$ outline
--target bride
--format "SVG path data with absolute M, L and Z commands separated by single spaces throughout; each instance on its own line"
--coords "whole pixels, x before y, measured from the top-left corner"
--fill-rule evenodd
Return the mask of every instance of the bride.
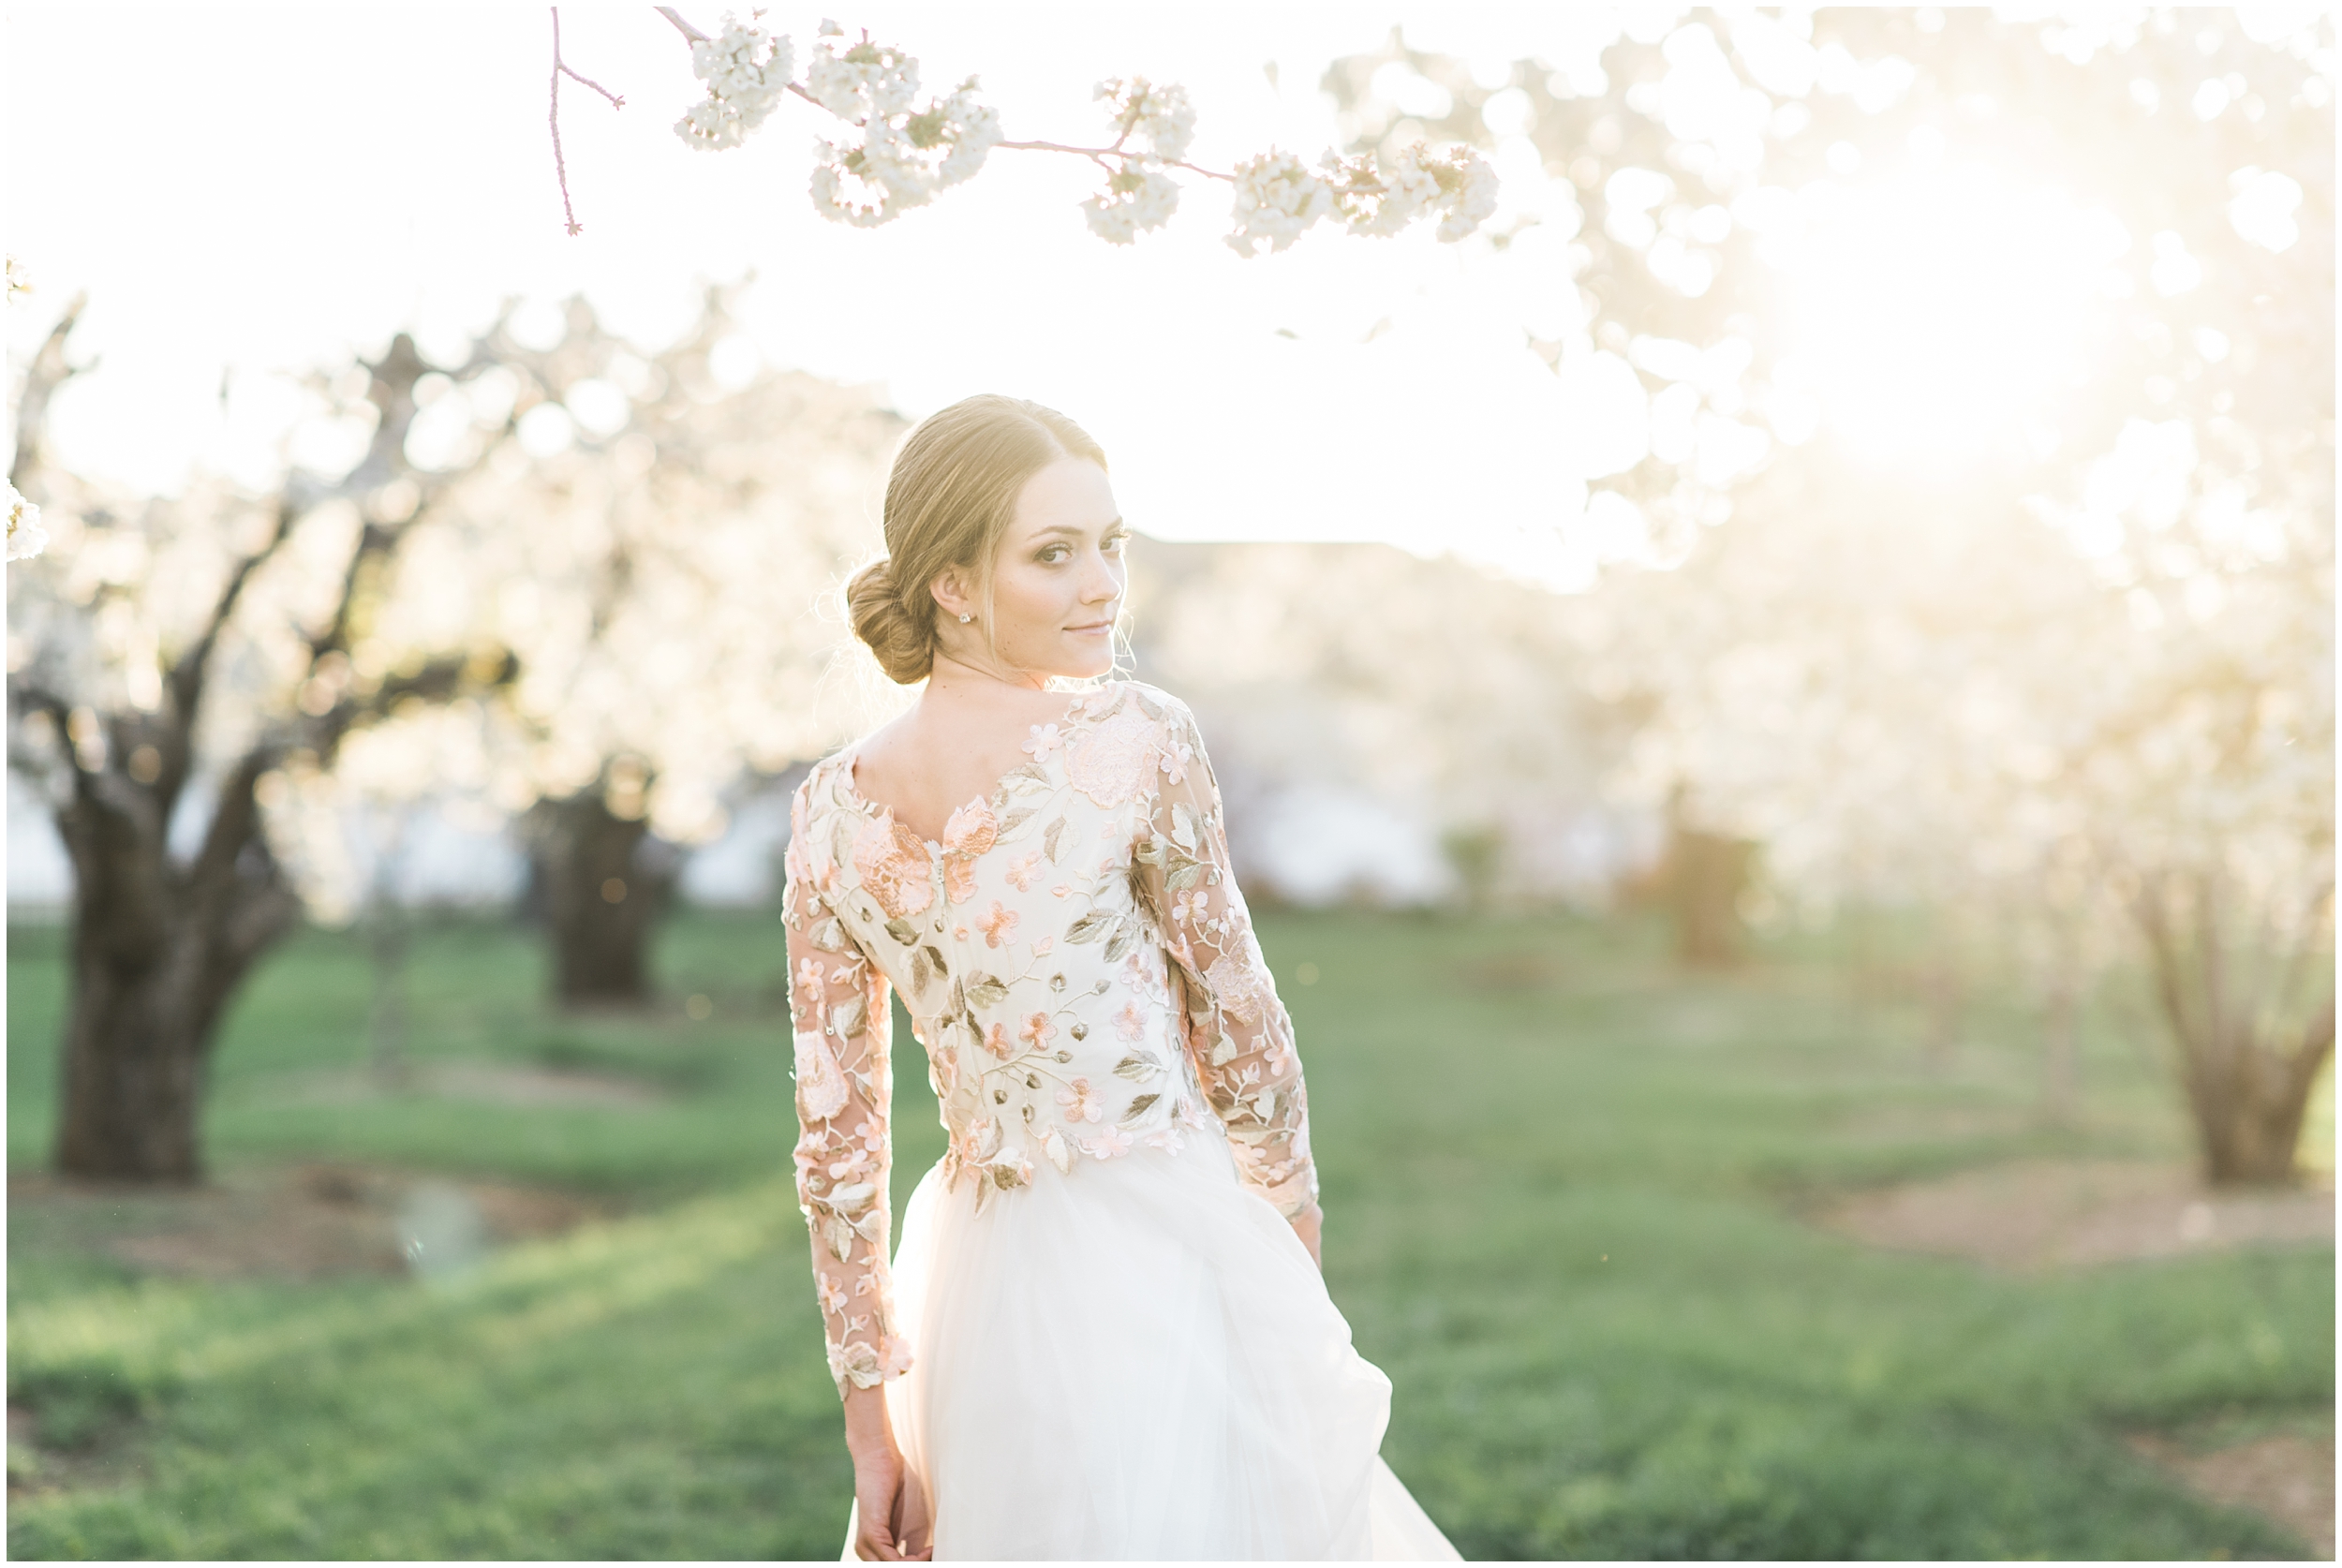
M 794 799 L 785 889 L 797 1104 L 796 1179 L 856 1483 L 846 1556 L 866 1559 L 1455 1559 L 1455 1551 L 1379 1458 L 1390 1384 L 1357 1354 L 1318 1273 L 1320 1218 L 1301 1062 L 1230 869 L 1217 790 L 1190 710 L 1153 687 L 1110 678 L 1125 583 L 1123 527 L 1098 444 L 1063 415 L 1030 402 L 986 394 L 943 408 L 908 435 L 893 465 L 883 508 L 888 557 L 860 571 L 847 589 L 853 628 L 897 683 L 926 682 L 912 710 L 815 766 Z M 914 1189 L 890 1268 L 890 987 L 924 1047 L 950 1146 Z

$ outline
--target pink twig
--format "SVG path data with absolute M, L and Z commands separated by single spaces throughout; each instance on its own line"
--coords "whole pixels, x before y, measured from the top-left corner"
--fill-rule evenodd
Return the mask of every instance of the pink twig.
M 690 42 L 703 42 L 711 41 L 707 36 L 689 22 L 672 7 L 659 6 L 652 7 L 679 30 Z
M 567 67 L 561 56 L 558 7 L 551 7 L 554 47 L 554 59 L 551 81 L 549 122 L 556 168 L 556 176 L 563 201 L 567 233 L 573 237 L 582 232 L 582 225 L 575 220 L 566 176 L 566 169 L 558 121 L 560 79 L 566 75 L 601 95 L 615 109 L 623 109 L 624 99 Z
M 1050 151 L 1086 157 L 1110 170 L 1117 167 L 1105 161 L 1109 158 L 1129 158 L 1122 146 L 1133 127 L 1125 126 L 1120 136 L 1109 146 L 1099 148 L 1077 147 L 1045 141 L 1001 141 L 994 145 L 1002 149 Z M 712 41 L 710 37 L 685 20 L 674 7 L 658 5 L 653 7 L 692 43 Z M 1208 170 L 1184 160 L 1162 160 L 1169 167 L 1182 169 L 1206 178 L 1233 183 L 1234 175 Z M 808 91 L 793 82 L 788 82 L 785 90 L 808 102 L 819 103 Z M 869 42 L 868 30 L 863 29 L 863 42 Z M 556 66 L 557 69 L 557 22 L 556 18 Z M 556 126 L 556 136 L 557 158 L 558 141 Z
M 1108 157 L 1130 158 L 1133 155 L 1123 153 L 1119 138 L 1115 144 L 1100 148 L 1084 148 L 1040 141 L 1001 141 L 994 144 L 998 149 L 1051 151 L 1084 156 L 1102 163 Z M 1160 160 L 1167 166 L 1186 170 L 1204 177 L 1233 183 L 1234 175 L 1206 169 L 1185 160 Z

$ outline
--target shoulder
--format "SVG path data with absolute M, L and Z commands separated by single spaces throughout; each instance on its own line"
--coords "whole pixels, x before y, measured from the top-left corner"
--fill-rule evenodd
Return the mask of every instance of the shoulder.
M 1159 687 L 1136 680 L 1120 679 L 1104 682 L 1088 703 L 1088 711 L 1102 717 L 1129 709 L 1178 734 L 1193 733 L 1196 726 L 1193 711 L 1183 700 Z
M 853 747 L 851 744 L 816 762 L 793 792 L 790 808 L 790 836 L 786 852 L 786 868 L 793 873 L 818 872 L 828 858 L 824 823 L 837 811 L 850 805 L 846 791 L 851 785 Z
M 818 806 L 826 805 L 834 801 L 836 787 L 841 778 L 851 778 L 851 759 L 855 746 L 851 743 L 815 762 L 796 787 L 792 798 L 792 826 L 801 826 L 804 816 Z

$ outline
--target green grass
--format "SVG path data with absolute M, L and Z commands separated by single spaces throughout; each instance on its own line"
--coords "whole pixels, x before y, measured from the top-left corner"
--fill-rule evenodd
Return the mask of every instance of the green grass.
M 1262 924 L 1309 1065 L 1332 1293 L 1396 1392 L 1385 1455 L 1467 1557 L 2213 1557 L 2300 1552 L 2275 1526 L 2186 1497 L 2121 1444 L 2124 1429 L 2289 1420 L 2333 1406 L 2333 1250 L 2239 1252 L 2032 1278 L 1865 1250 L 1794 1218 L 1814 1195 L 2028 1153 L 2182 1154 L 2186 1132 L 2149 1040 L 2123 1009 L 2093 1012 L 2080 1129 L 2040 1123 L 2033 1022 L 2015 1002 L 1979 998 L 1949 1060 L 1926 1060 L 1917 1000 L 1881 993 L 1858 1005 L 1828 954 L 1803 939 L 1730 978 L 1684 978 L 1661 960 L 1656 932 L 1638 923 L 1276 915 Z M 367 970 L 347 937 L 305 934 L 266 967 L 234 1010 L 215 1068 L 209 1148 L 222 1175 L 314 1155 L 570 1184 L 620 1202 L 622 1218 L 507 1252 L 456 1281 L 209 1282 L 137 1274 L 56 1225 L 10 1232 L 10 1398 L 36 1410 L 61 1480 L 11 1500 L 8 1546 L 16 1557 L 835 1557 L 851 1487 L 786 1170 L 790 1114 L 778 928 L 769 921 L 689 915 L 666 932 L 660 970 L 674 1005 L 647 1017 L 563 1020 L 543 1009 L 541 958 L 526 932 L 458 925 L 421 939 L 414 984 L 415 1058 L 620 1070 L 668 1090 L 654 1105 L 594 1109 L 319 1095 L 318 1082 L 362 1067 Z M 9 1151 L 15 1169 L 45 1158 L 63 979 L 54 932 L 17 929 L 9 949 Z M 898 1028 L 897 1203 L 942 1146 L 914 1045 Z M 680 1006 L 694 992 L 716 1004 L 704 1023 Z

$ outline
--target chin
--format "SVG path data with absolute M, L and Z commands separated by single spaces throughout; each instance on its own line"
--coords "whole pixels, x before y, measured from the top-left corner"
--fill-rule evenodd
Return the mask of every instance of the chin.
M 1070 650 L 1058 660 L 1059 667 L 1050 672 L 1055 676 L 1072 679 L 1091 679 L 1110 673 L 1115 663 L 1112 647 L 1102 647 L 1095 650 Z

